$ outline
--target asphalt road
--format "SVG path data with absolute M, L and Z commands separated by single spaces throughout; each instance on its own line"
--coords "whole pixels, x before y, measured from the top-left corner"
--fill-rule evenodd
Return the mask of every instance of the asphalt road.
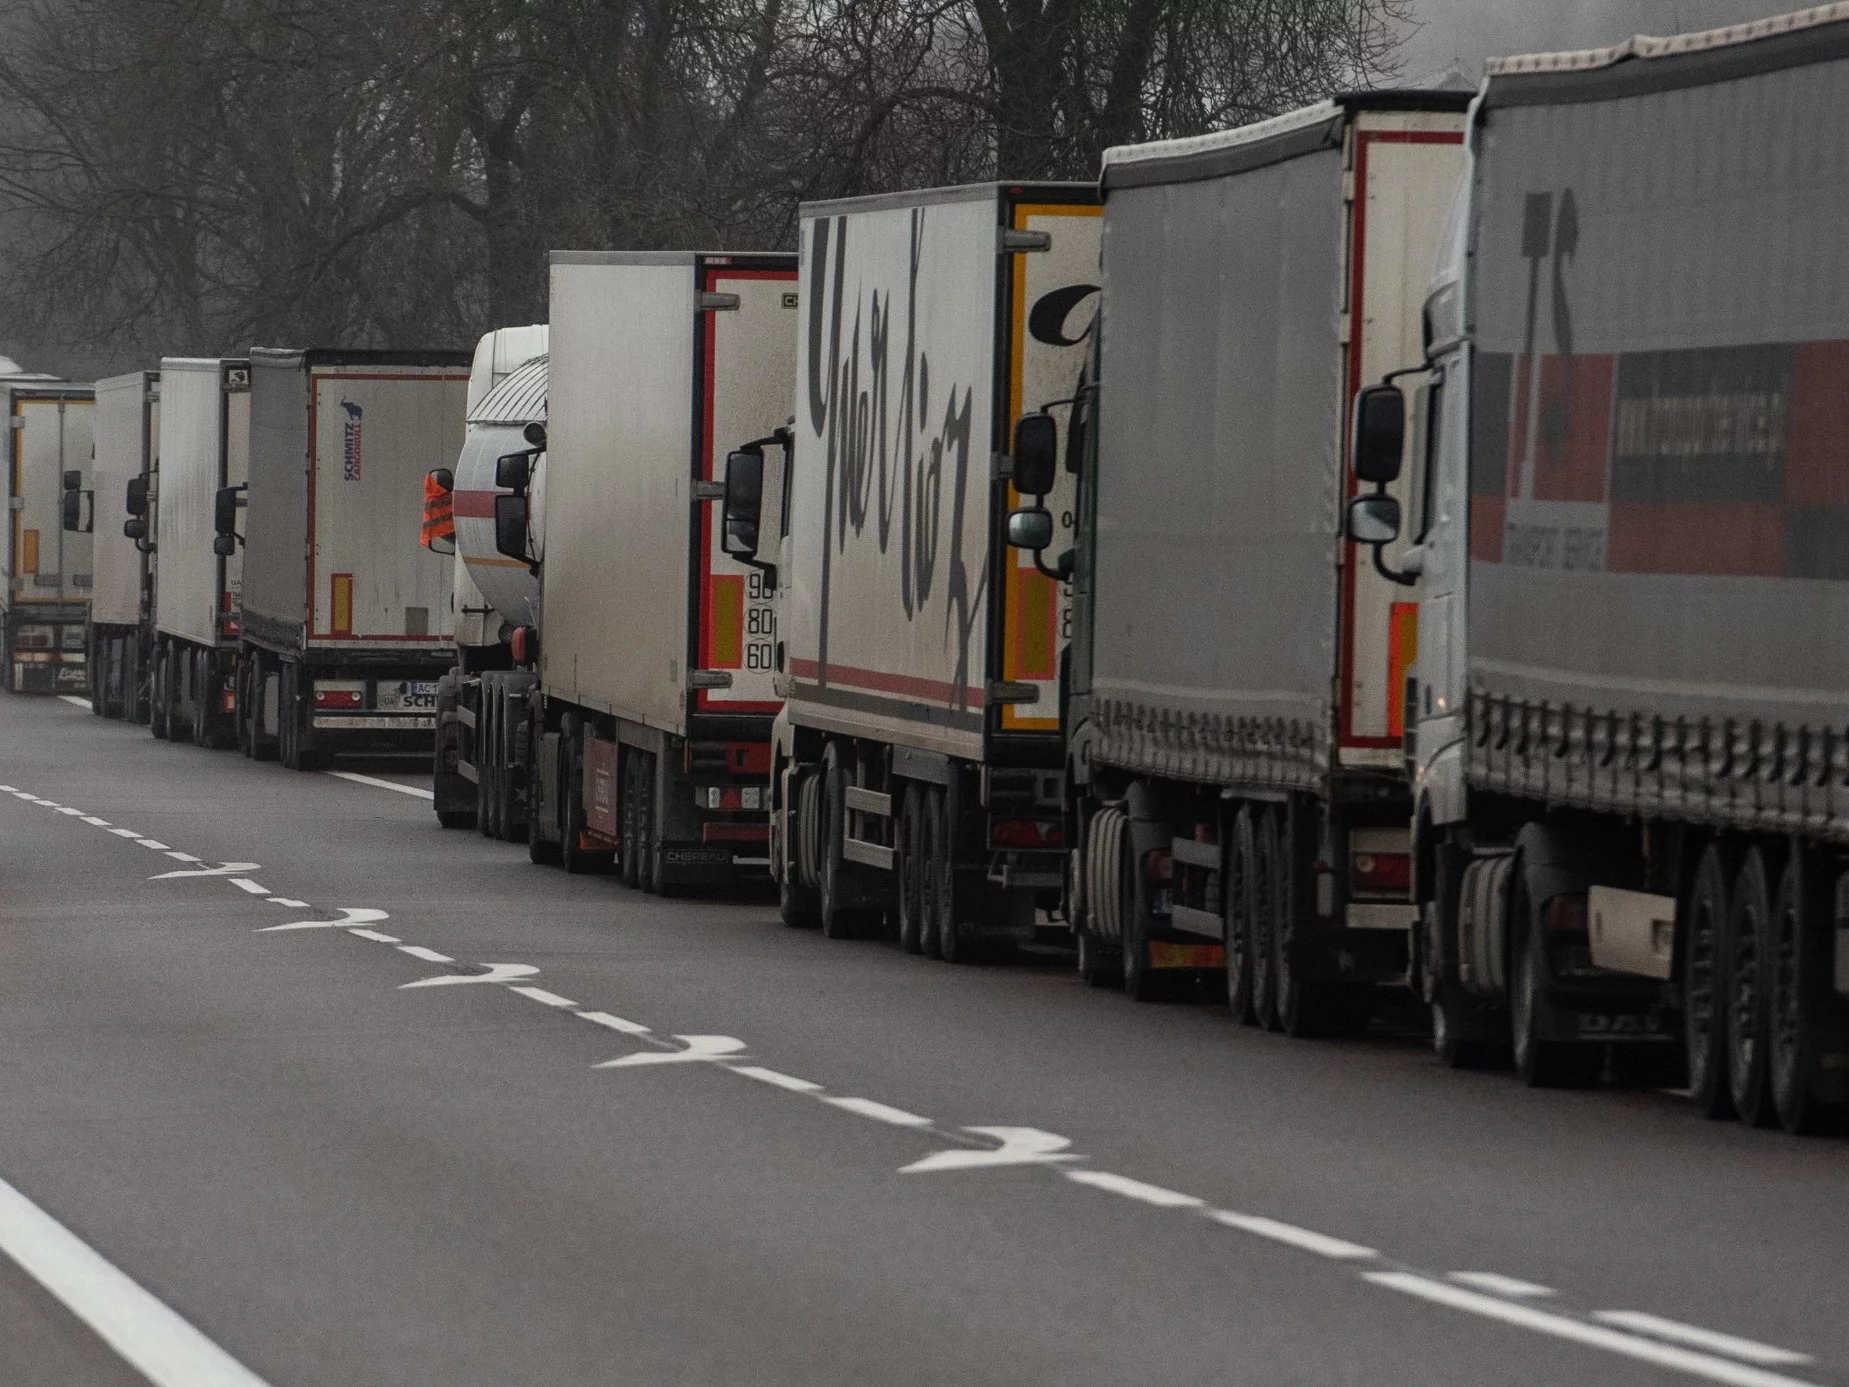
M 764 903 L 663 901 L 526 862 L 525 850 L 439 829 L 413 775 L 365 767 L 372 784 L 169 745 L 56 700 L 0 701 L 0 1384 L 324 1387 L 618 1384 L 1367 1384 L 1849 1384 L 1849 1145 L 1704 1123 L 1676 1096 L 1649 1091 L 1525 1092 L 1508 1075 L 1447 1073 L 1410 1039 L 1305 1044 L 1241 1029 L 1212 1005 L 1142 1006 L 1080 986 L 1061 957 L 966 969 L 783 929 Z

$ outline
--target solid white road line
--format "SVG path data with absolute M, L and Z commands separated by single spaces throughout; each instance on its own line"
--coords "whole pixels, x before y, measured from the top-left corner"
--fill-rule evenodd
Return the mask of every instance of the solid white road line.
M 809 1094 L 821 1092 L 823 1085 L 763 1067 L 741 1065 L 733 1066 L 734 1072 L 791 1092 Z
M 534 986 L 518 985 L 510 988 L 510 990 L 549 1007 L 575 1010 L 578 1004 L 553 992 Z
M 1591 1323 L 1558 1313 L 1468 1290 L 1424 1276 L 1403 1272 L 1365 1272 L 1365 1280 L 1454 1309 L 1460 1310 L 1733 1387 L 1815 1387 L 1802 1380 Z
M 442 964 L 450 964 L 456 962 L 452 957 L 422 946 L 399 944 L 400 951 L 428 962 Z
M 896 1126 L 911 1127 L 929 1127 L 932 1120 L 870 1099 L 858 1097 L 824 1097 L 821 1101 L 846 1111 Z
M 81 708 L 88 712 L 94 712 L 89 698 L 75 695 L 57 695 L 59 700 Z
M 376 942 L 395 945 L 399 944 L 400 940 L 396 937 L 366 928 L 351 928 L 347 932 L 352 935 Z
M 1259 1236 L 1269 1238 L 1318 1255 L 1341 1260 L 1364 1260 L 1379 1257 L 1377 1250 L 1268 1218 L 1215 1209 L 1208 1211 L 1208 1217 L 1224 1225 Z
M 1447 1274 L 1449 1280 L 1497 1295 L 1526 1298 L 1550 1297 L 1557 1294 L 1552 1288 L 1492 1272 L 1452 1272 Z
M 625 1034 L 640 1036 L 652 1035 L 650 1027 L 601 1011 L 587 1011 L 577 1012 L 579 1018 Z
M 1105 1171 L 1091 1170 L 1065 1170 L 1064 1175 L 1070 1180 L 1158 1207 L 1167 1208 L 1201 1208 L 1205 1203 L 1200 1198 Z
M 1771 1366 L 1805 1364 L 1814 1361 L 1810 1355 L 1636 1311 L 1597 1311 L 1592 1317 L 1604 1323 L 1719 1353 L 1748 1362 Z
M 266 1387 L 263 1381 L 6 1182 L 0 1180 L 0 1249 L 157 1387 Z
M 327 775 L 360 784 L 392 791 L 428 800 L 434 800 L 434 791 L 401 784 L 387 780 L 354 772 L 344 771 L 326 771 Z

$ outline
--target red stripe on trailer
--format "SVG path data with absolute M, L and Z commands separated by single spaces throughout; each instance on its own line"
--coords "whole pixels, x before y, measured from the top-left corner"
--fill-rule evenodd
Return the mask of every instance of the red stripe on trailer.
M 921 701 L 939 703 L 952 707 L 983 707 L 985 700 L 984 690 L 977 684 L 962 688 L 947 682 L 895 674 L 832 663 L 823 668 L 815 661 L 791 658 L 790 669 L 794 677 L 825 685 L 834 685 L 896 695 Z

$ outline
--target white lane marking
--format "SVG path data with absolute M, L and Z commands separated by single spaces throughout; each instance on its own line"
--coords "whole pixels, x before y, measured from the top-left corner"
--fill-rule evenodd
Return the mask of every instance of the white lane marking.
M 1497 1295 L 1524 1298 L 1538 1298 L 1554 1296 L 1558 1293 L 1549 1287 L 1492 1272 L 1452 1272 L 1447 1274 L 1449 1280 Z
M 92 704 L 87 697 L 72 695 L 57 695 L 58 700 L 81 708 L 88 712 L 93 712 Z
M 253 932 L 276 932 L 317 929 L 349 928 L 360 925 L 368 925 L 381 922 L 389 918 L 388 912 L 371 908 L 336 907 L 342 918 L 331 920 L 313 920 L 292 922 L 260 928 Z
M 250 862 L 227 862 L 217 867 L 174 870 L 154 876 L 149 880 L 163 880 L 189 878 L 236 877 L 261 869 L 261 864 Z M 156 843 L 149 839 L 141 839 L 141 845 L 155 847 L 164 852 L 169 845 Z
M 69 807 L 60 807 L 58 812 L 65 815 L 76 817 L 80 817 L 85 814 L 81 809 Z
M 746 1050 L 745 1042 L 734 1037 L 715 1035 L 678 1035 L 673 1038 L 682 1042 L 685 1048 L 677 1051 L 645 1051 L 593 1065 L 599 1069 L 651 1066 L 667 1064 L 709 1062 L 740 1054 Z
M 109 827 L 109 821 L 100 818 L 95 816 L 84 816 L 81 821 L 89 825 L 103 827 Z
M 349 929 L 348 934 L 377 942 L 396 945 L 401 941 L 396 937 L 366 928 L 360 927 Z
M 938 1152 L 900 1168 L 899 1173 L 930 1173 L 955 1170 L 1062 1163 L 1080 1159 L 1067 1151 L 1071 1144 L 1070 1139 L 1050 1132 L 1026 1127 L 966 1127 L 964 1131 L 993 1138 L 1001 1144 L 994 1149 L 951 1149 Z
M 15 794 L 20 793 L 15 787 L 8 785 L 0 785 L 0 792 Z
M 112 835 L 132 839 L 140 839 L 142 836 L 140 831 L 126 828 L 114 827 L 109 830 Z
M 1594 1311 L 1593 1318 L 1603 1323 L 1722 1354 L 1745 1361 L 1769 1366 L 1806 1364 L 1814 1361 L 1810 1355 L 1636 1311 Z
M 1815 1387 L 1794 1378 L 1576 1319 L 1566 1315 L 1476 1292 L 1409 1272 L 1364 1272 L 1367 1281 L 1451 1308 L 1457 1309 L 1734 1387 Z
M 169 845 L 152 838 L 144 837 L 136 840 L 139 845 L 149 849 L 164 852 L 169 849 Z M 169 876 L 201 875 L 201 873 L 176 873 L 165 874 Z M 250 864 L 252 868 L 258 864 Z
M 230 879 L 231 884 L 250 894 L 266 896 L 270 894 L 269 889 L 248 878 L 235 877 Z
M 1067 1179 L 1162 1208 L 1202 1208 L 1205 1202 L 1200 1198 L 1105 1171 L 1087 1170 L 1068 1170 L 1063 1173 Z
M 488 971 L 480 974 L 462 975 L 447 974 L 437 977 L 422 979 L 400 985 L 400 990 L 416 988 L 476 984 L 504 984 L 538 975 L 540 970 L 537 966 L 515 963 L 482 964 Z
M 7 1183 L 0 1181 L 0 1249 L 103 1339 L 118 1354 L 157 1387 L 265 1387 L 264 1382 L 185 1320 Z
M 440 964 L 450 964 L 455 962 L 454 958 L 423 946 L 415 945 L 399 944 L 399 948 L 401 952 L 428 962 Z
M 177 850 L 168 850 L 165 855 L 179 861 L 191 863 L 200 863 L 202 859 L 190 854 Z
M 346 771 L 326 771 L 326 775 L 356 783 L 398 792 L 404 794 L 429 800 L 434 800 L 434 791 L 405 785 L 358 773 Z
M 1259 1236 L 1269 1238 L 1324 1257 L 1347 1260 L 1364 1260 L 1379 1257 L 1377 1250 L 1272 1219 L 1225 1210 L 1214 1209 L 1207 1211 L 1209 1217 L 1226 1226 Z
M 533 986 L 515 985 L 510 990 L 549 1007 L 576 1010 L 578 1003 L 542 988 Z
M 614 1015 L 607 1012 L 586 1010 L 577 1013 L 579 1018 L 622 1033 L 639 1036 L 653 1034 L 649 1027 Z
M 270 896 L 266 898 L 269 903 L 277 904 L 291 908 L 305 908 L 310 904 L 306 901 L 280 896 Z
M 849 1112 L 893 1125 L 905 1127 L 929 1127 L 932 1120 L 870 1099 L 859 1097 L 823 1097 L 820 1101 Z
M 810 1081 L 759 1066 L 739 1065 L 732 1068 L 734 1072 L 791 1092 L 807 1094 L 820 1093 L 824 1087 Z M 591 1014 L 584 1014 L 588 1019 Z

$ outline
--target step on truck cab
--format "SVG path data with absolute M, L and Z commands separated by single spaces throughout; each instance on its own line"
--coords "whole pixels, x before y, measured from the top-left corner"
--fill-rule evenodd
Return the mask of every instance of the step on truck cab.
M 1457 1065 L 1509 1048 L 1530 1084 L 1591 1083 L 1610 1065 L 1617 1077 L 1691 1088 L 1702 1111 L 1802 1130 L 1842 1118 L 1849 1095 L 1849 642 L 1849 443 L 1842 408 L 1849 371 L 1849 146 L 1837 137 L 1849 99 L 1849 21 L 1833 6 L 1721 31 L 1491 63 L 1469 122 L 1469 159 L 1444 262 L 1424 304 L 1427 363 L 1399 490 L 1426 500 L 1410 526 L 1378 488 L 1402 466 L 1400 381 L 1378 387 L 1357 410 L 1354 455 L 1365 486 L 1349 531 L 1415 580 L 1421 635 L 1414 690 L 1416 892 L 1424 918 L 1424 975 L 1440 1056 Z
M 1008 435 L 1020 413 L 1044 409 L 1063 419 L 1086 384 L 1098 265 L 1098 196 L 1090 185 L 988 184 L 803 205 L 801 210 L 801 336 L 791 428 L 739 448 L 727 501 L 728 541 L 775 590 L 774 638 L 765 643 L 785 701 L 771 758 L 772 860 L 786 922 L 851 935 L 894 914 L 903 948 L 959 961 L 1003 951 L 1033 934 L 1037 905 L 1055 904 L 1062 875 L 1061 675 L 1068 607 L 1064 584 L 1005 543 L 1004 521 L 1017 496 L 1009 481 Z M 1053 486 L 1052 514 L 1071 525 L 1070 484 Z
M 285 766 L 313 770 L 341 752 L 430 754 L 436 715 L 436 684 L 453 659 L 450 631 L 451 568 L 447 559 L 405 542 L 422 515 L 427 474 L 452 463 L 462 442 L 470 353 L 444 350 L 254 349 L 251 353 L 251 444 L 249 492 L 220 491 L 216 517 L 221 547 L 243 546 L 239 644 L 238 739 L 247 756 L 279 755 Z
M 96 382 L 95 397 L 93 496 L 90 501 L 93 578 L 89 643 L 92 710 L 102 716 L 144 723 L 148 715 L 148 679 L 153 641 L 154 563 L 153 502 L 158 473 L 160 372 L 137 371 Z
M 795 260 L 790 255 L 553 252 L 543 492 L 494 497 L 499 549 L 540 563 L 543 618 L 537 638 L 538 692 L 528 703 L 529 850 L 536 861 L 558 859 L 577 872 L 618 862 L 629 885 L 662 892 L 762 881 L 766 862 L 765 780 L 772 718 L 780 706 L 772 683 L 769 603 L 759 574 L 724 552 L 718 504 L 727 449 L 780 427 L 789 415 L 798 333 Z M 525 520 L 543 512 L 543 553 L 534 549 Z
M 10 511 L 0 618 L 8 691 L 83 695 L 89 689 L 88 616 L 92 582 L 93 462 L 94 396 L 92 386 L 33 376 L 0 377 L 6 395 L 10 461 L 8 494 Z
M 1081 421 L 1091 436 L 1080 478 L 1067 756 L 1069 863 L 1065 894 L 1087 980 L 1151 999 L 1175 976 L 1223 969 L 1230 1006 L 1241 1019 L 1298 1034 L 1364 1026 L 1379 986 L 1406 982 L 1415 913 L 1408 892 L 1410 791 L 1401 746 L 1404 677 L 1417 642 L 1414 607 L 1396 582 L 1349 557 L 1341 541 L 1345 416 L 1359 384 L 1422 362 L 1417 305 L 1440 245 L 1445 201 L 1460 164 L 1465 92 L 1378 92 L 1335 100 L 1236 131 L 1107 151 L 1097 388 Z M 1053 468 L 1052 431 L 1025 420 L 1015 470 Z M 1029 510 L 1016 537 L 1038 544 Z
M 221 495 L 243 496 L 249 479 L 251 433 L 250 363 L 246 359 L 168 358 L 162 359 L 158 446 L 162 465 L 154 528 L 156 561 L 153 630 L 149 660 L 149 724 L 154 736 L 221 749 L 235 744 L 241 579 L 245 553 L 234 543 L 221 543 L 216 527 Z

